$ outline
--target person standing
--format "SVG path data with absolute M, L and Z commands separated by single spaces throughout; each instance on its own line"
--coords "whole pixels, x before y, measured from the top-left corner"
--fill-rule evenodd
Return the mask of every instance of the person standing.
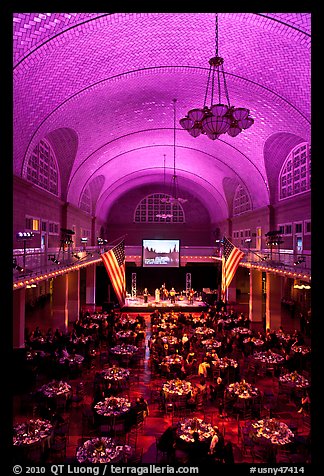
M 155 293 L 155 300 L 156 302 L 160 302 L 160 292 L 159 288 L 156 288 Z
M 170 301 L 171 303 L 175 303 L 175 293 L 176 295 L 174 287 L 172 287 L 169 293 L 170 297 Z
M 148 295 L 149 295 L 147 287 L 146 289 L 145 287 L 143 293 L 144 303 L 148 303 Z

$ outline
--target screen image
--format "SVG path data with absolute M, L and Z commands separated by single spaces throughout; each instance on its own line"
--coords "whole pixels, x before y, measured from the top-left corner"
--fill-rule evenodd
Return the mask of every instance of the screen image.
M 146 238 L 143 242 L 143 267 L 180 267 L 180 240 L 175 239 L 171 240 L 159 240 L 155 239 L 151 240 L 146 240 Z

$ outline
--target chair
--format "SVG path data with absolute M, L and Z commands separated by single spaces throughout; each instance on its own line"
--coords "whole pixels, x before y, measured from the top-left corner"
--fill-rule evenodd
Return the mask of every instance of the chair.
M 143 449 L 142 447 L 139 451 L 135 451 L 135 453 L 128 458 L 127 459 L 127 464 L 134 465 L 138 465 L 142 463 L 143 455 Z
M 249 455 L 253 457 L 253 451 L 254 443 L 252 439 L 243 431 L 242 433 L 241 446 L 241 450 L 243 455 Z
M 60 461 L 64 461 L 66 457 L 67 437 L 68 436 L 56 436 L 51 444 L 49 451 L 49 458 L 52 462 L 52 460 L 57 461 L 56 457 L 57 459 L 58 457 Z
M 168 453 L 167 449 L 162 449 L 160 445 L 160 439 L 162 435 L 156 436 L 158 435 L 155 435 L 155 439 L 156 455 L 156 463 L 160 462 L 159 461 L 159 457 L 161 454 L 162 458 L 166 458 L 168 457 Z
M 138 433 L 136 428 L 132 428 L 130 432 L 128 433 L 127 438 L 127 444 L 132 447 L 136 452 L 137 445 Z
M 140 412 L 138 412 L 135 417 L 135 426 L 136 430 L 143 431 L 144 429 L 144 415 L 142 411 Z
M 276 463 L 280 463 L 287 462 L 291 463 L 292 461 L 292 456 L 291 452 L 289 448 L 279 446 L 276 453 Z

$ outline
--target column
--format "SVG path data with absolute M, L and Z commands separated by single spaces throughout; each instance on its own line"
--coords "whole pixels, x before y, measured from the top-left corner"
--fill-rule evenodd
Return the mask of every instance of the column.
M 262 302 L 262 271 L 256 269 L 250 268 L 250 282 L 249 305 L 249 318 L 252 323 L 262 323 L 262 313 L 263 309 Z
M 68 332 L 68 298 L 69 280 L 68 273 L 67 273 L 57 277 L 53 280 L 53 290 L 52 313 L 52 317 L 54 330 L 57 328 L 64 332 Z
M 26 289 L 24 288 L 13 291 L 13 349 L 23 349 L 25 346 L 25 297 Z
M 235 304 L 236 302 L 236 289 L 237 291 L 236 282 L 236 274 L 235 274 L 227 290 L 227 301 L 230 305 L 230 303 Z
M 94 312 L 95 310 L 96 296 L 96 264 L 93 264 L 86 267 L 86 304 L 87 308 L 93 309 Z
M 270 328 L 272 330 L 278 330 L 281 325 L 281 312 L 282 290 L 282 278 L 280 275 L 266 272 L 266 277 L 266 328 Z
M 80 269 L 69 273 L 68 276 L 68 319 L 70 323 L 75 321 L 79 318 L 80 312 Z

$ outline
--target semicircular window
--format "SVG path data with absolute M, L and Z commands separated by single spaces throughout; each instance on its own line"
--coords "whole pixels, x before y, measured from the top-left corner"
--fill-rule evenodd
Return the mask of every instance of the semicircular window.
M 41 188 L 57 196 L 59 193 L 59 176 L 57 162 L 53 149 L 45 139 L 42 139 L 34 149 L 30 157 L 29 157 L 25 171 L 25 178 Z
M 251 210 L 251 203 L 250 198 L 246 190 L 242 185 L 238 185 L 236 189 L 233 201 L 233 216 L 239 215 L 247 211 Z
M 137 223 L 185 223 L 185 214 L 182 205 L 170 195 L 159 193 L 156 194 L 148 195 L 139 202 L 135 210 L 134 217 L 134 222 Z
M 91 197 L 89 187 L 87 187 L 84 191 L 81 198 L 80 203 L 80 209 L 90 214 L 91 214 Z
M 285 161 L 281 170 L 279 178 L 279 195 L 280 199 L 285 199 L 310 190 L 311 186 L 311 149 L 308 143 L 301 143 L 291 151 Z

